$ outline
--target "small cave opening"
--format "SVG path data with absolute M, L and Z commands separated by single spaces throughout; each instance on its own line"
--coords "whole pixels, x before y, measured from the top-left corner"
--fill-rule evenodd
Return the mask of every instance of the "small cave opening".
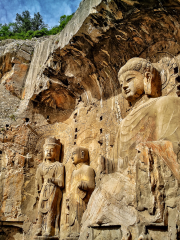
M 77 130 L 79 129 L 75 128 L 75 132 L 79 131 Z
M 103 116 L 100 116 L 100 121 L 104 120 L 103 119 Z
M 101 135 L 103 131 L 101 127 L 100 132 Z
M 46 119 L 49 120 L 49 115 L 47 115 Z
M 101 147 L 103 145 L 103 141 L 101 140 L 98 141 L 98 142 L 100 145 Z
M 2 151 L 0 149 L 0 154 L 2 154 Z
M 6 124 L 6 130 L 9 130 L 9 124 Z
M 25 121 L 26 123 L 29 122 L 29 118 L 25 118 Z
M 74 142 L 74 145 L 76 145 L 76 142 Z
M 81 95 L 78 99 L 78 103 L 80 103 L 82 100 Z
M 76 114 L 75 112 L 74 117 L 75 122 L 77 122 L 76 116 L 77 118 L 77 112 Z
M 180 83 L 180 76 L 179 76 L 177 77 L 176 78 L 176 83 Z
M 174 74 L 177 74 L 178 72 L 178 67 L 175 67 L 174 70 Z
M 67 86 L 69 86 L 69 84 L 68 79 L 67 79 L 62 80 L 61 78 L 62 83 Z
M 76 133 L 74 138 L 77 139 L 77 135 Z

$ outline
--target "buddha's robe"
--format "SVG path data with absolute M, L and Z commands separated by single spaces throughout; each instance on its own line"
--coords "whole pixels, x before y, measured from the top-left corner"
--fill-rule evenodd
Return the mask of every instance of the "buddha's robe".
M 81 233 L 79 239 L 83 240 L 89 226 L 95 226 L 98 224 L 120 225 L 123 233 L 124 239 L 130 239 L 126 237 L 129 226 L 135 226 L 141 220 L 144 224 L 159 223 L 163 224 L 166 217 L 165 210 L 164 197 L 169 195 L 168 206 L 175 207 L 176 202 L 179 203 L 176 183 L 175 178 L 179 180 L 179 165 L 177 161 L 177 147 L 180 140 L 180 99 L 177 97 L 166 96 L 158 98 L 152 98 L 140 105 L 134 108 L 121 122 L 118 130 L 114 148 L 113 159 L 116 166 L 120 161 L 120 168 L 117 167 L 118 171 L 104 176 L 101 181 L 100 186 L 95 189 L 88 204 L 87 209 L 83 215 Z M 154 158 L 150 163 L 148 154 L 149 148 Z
M 177 146 L 180 141 L 180 100 L 178 97 L 166 96 L 158 98 L 152 98 L 140 105 L 134 108 L 122 121 L 119 128 L 115 142 L 114 153 L 114 161 L 118 166 L 118 162 L 124 162 L 126 165 L 133 160 L 137 153 L 137 148 L 138 144 L 154 142 L 159 146 L 155 151 L 160 153 L 160 149 L 162 149 L 163 141 L 168 147 L 171 142 L 174 149 L 167 149 L 168 156 L 162 158 L 170 168 L 178 180 L 179 178 L 179 171 L 177 161 L 174 156 L 173 150 L 175 150 Z M 171 159 L 170 155 L 173 155 L 173 158 Z
M 83 225 L 81 230 L 80 239 L 83 240 L 88 227 L 99 224 L 120 225 L 123 232 L 124 239 L 130 239 L 125 237 L 129 226 L 134 226 L 138 223 L 140 219 L 148 224 L 155 223 L 161 223 L 165 222 L 166 214 L 165 210 L 164 197 L 169 195 L 169 206 L 174 207 L 176 202 L 178 203 L 180 199 L 176 196 L 177 188 L 175 178 L 179 180 L 179 165 L 177 161 L 177 147 L 180 140 L 180 99 L 177 97 L 166 96 L 158 98 L 151 98 L 142 104 L 135 106 L 131 112 L 124 118 L 120 124 L 114 146 L 113 159 L 118 171 L 114 173 L 106 175 L 102 178 L 100 185 L 93 193 L 89 202 L 86 212 L 84 213 L 82 221 Z M 154 159 L 150 159 L 147 153 L 150 150 Z M 172 201 L 171 194 L 175 200 Z M 169 174 L 167 184 L 167 174 Z M 120 167 L 117 166 L 120 162 Z

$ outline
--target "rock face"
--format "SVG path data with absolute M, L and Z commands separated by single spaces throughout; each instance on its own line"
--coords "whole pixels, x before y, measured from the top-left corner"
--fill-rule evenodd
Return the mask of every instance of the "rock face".
M 77 239 L 81 240 L 120 239 L 153 239 L 157 240 L 164 239 L 174 240 L 180 238 L 179 198 L 180 194 L 179 155 L 180 130 L 179 126 L 180 102 L 180 73 L 180 2 L 176 0 L 171 1 L 115 0 L 111 1 L 93 0 L 83 0 L 70 22 L 60 34 L 39 39 L 27 40 L 8 40 L 0 42 L 0 201 L 0 239 L 30 240 L 37 239 Z M 50 137 L 60 141 L 61 151 L 56 158 L 52 153 L 52 164 L 44 156 L 43 144 Z M 73 163 L 72 158 L 75 146 L 78 150 L 78 164 Z M 63 181 L 58 170 L 60 165 L 65 167 Z M 41 211 L 43 218 L 39 221 Z

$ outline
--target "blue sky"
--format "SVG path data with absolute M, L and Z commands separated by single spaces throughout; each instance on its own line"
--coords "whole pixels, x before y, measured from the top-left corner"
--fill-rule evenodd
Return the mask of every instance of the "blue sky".
M 81 0 L 0 0 L 0 23 L 4 24 L 5 23 L 14 22 L 16 17 L 16 13 L 22 14 L 21 13 L 26 10 L 29 10 L 30 13 L 33 18 L 34 14 L 35 13 L 39 12 L 42 16 L 45 23 L 46 24 L 50 27 L 57 25 L 61 15 L 69 15 L 76 11 L 78 7 Z

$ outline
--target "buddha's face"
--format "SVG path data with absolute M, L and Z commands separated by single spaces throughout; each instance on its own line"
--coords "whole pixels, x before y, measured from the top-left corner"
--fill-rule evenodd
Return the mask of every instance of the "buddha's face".
M 56 150 L 56 146 L 52 145 L 46 145 L 44 148 L 44 155 L 45 159 L 52 161 L 54 161 L 56 158 L 56 152 L 57 154 Z
M 122 93 L 124 98 L 130 102 L 134 102 L 137 99 L 142 95 L 144 94 L 144 80 L 143 82 L 144 77 L 140 72 L 132 70 L 130 70 L 125 72 L 120 76 L 119 80 L 122 88 Z

